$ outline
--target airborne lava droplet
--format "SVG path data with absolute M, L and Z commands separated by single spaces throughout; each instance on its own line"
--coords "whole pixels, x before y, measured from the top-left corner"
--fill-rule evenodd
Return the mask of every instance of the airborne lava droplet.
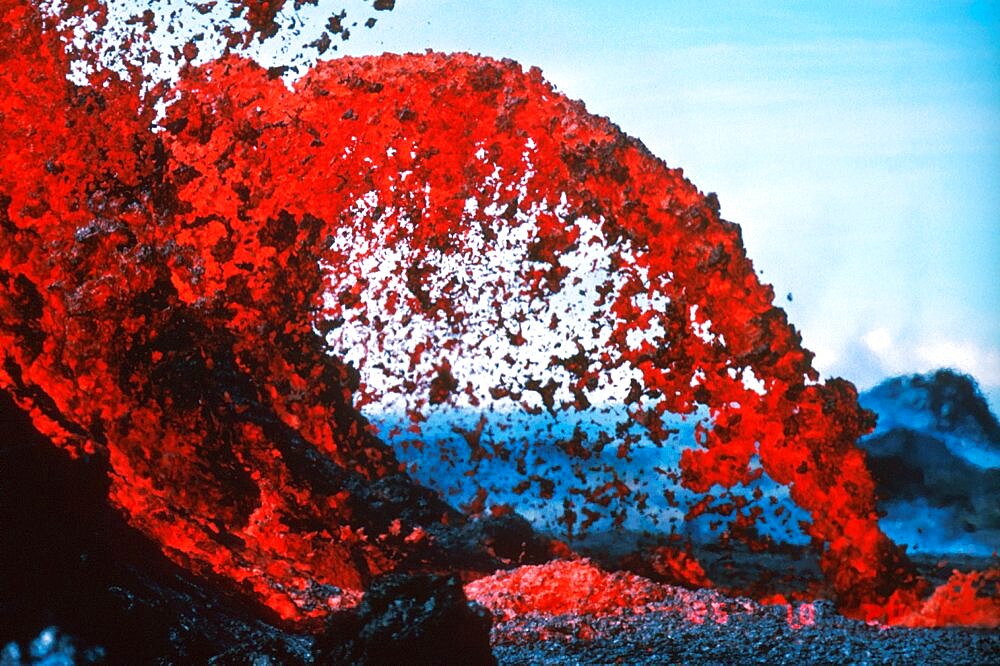
M 855 440 L 873 427 L 852 385 L 840 379 L 818 384 L 811 356 L 746 257 L 738 226 L 719 218 L 718 204 L 616 127 L 555 91 L 535 69 L 460 53 L 346 58 L 318 64 L 291 86 L 238 54 L 184 69 L 169 90 L 142 87 L 143 69 L 133 65 L 128 78 L 98 69 L 82 87 L 67 80 L 73 65 L 56 20 L 43 17 L 32 3 L 2 0 L 0 24 L 0 385 L 30 411 L 39 430 L 75 455 L 96 455 L 108 465 L 111 500 L 172 559 L 194 571 L 223 577 L 291 621 L 323 617 L 337 600 L 354 600 L 373 575 L 402 566 L 444 566 L 436 537 L 466 520 L 433 493 L 402 476 L 396 450 L 377 438 L 355 405 L 375 405 L 410 416 L 404 430 L 424 447 L 431 423 L 446 408 L 476 412 L 471 424 L 448 432 L 475 432 L 476 465 L 505 464 L 510 488 L 539 495 L 571 533 L 605 522 L 613 528 L 650 511 L 665 476 L 652 469 L 636 480 L 619 465 L 652 448 L 681 449 L 678 477 L 696 512 L 719 513 L 731 535 L 756 543 L 760 499 L 728 497 L 767 474 L 811 517 L 805 533 L 821 553 L 820 564 L 844 611 L 895 621 L 997 623 L 996 600 L 965 592 L 933 595 L 934 620 L 920 611 L 919 586 L 904 556 L 878 529 L 872 480 Z M 282 2 L 246 3 L 251 30 L 232 46 L 274 34 Z M 476 514 L 495 488 L 469 469 Z M 697 421 L 688 443 L 667 425 L 676 414 Z M 525 433 L 528 418 L 550 419 L 547 438 Z M 482 558 L 472 568 L 486 574 L 500 562 Z M 153 102 L 164 93 L 171 102 L 159 119 Z M 987 579 L 956 579 L 963 591 Z M 682 568 L 697 579 L 701 568 L 685 560 Z M 394 2 L 375 0 L 374 10 L 392 10 Z

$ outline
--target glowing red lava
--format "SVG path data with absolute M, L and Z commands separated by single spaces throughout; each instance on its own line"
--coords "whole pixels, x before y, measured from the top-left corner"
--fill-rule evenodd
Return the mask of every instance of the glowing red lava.
M 526 614 L 603 616 L 635 611 L 654 604 L 661 606 L 670 603 L 687 614 L 698 614 L 696 596 L 687 590 L 659 584 L 644 578 L 623 572 L 611 573 L 603 571 L 586 560 L 554 561 L 545 565 L 529 565 L 510 571 L 501 571 L 492 576 L 473 581 L 465 586 L 467 595 L 502 618 L 509 619 Z
M 400 470 L 392 450 L 373 436 L 354 406 L 359 379 L 349 366 L 331 355 L 317 329 L 351 311 L 384 340 L 395 330 L 361 305 L 363 291 L 382 278 L 385 317 L 412 312 L 444 327 L 410 350 L 411 379 L 385 389 L 422 395 L 419 409 L 465 397 L 475 405 L 477 389 L 456 369 L 463 350 L 476 345 L 468 289 L 436 279 L 442 264 L 499 248 L 526 223 L 531 225 L 518 285 L 493 283 L 496 304 L 523 298 L 541 303 L 574 286 L 562 258 L 588 242 L 602 247 L 613 286 L 597 285 L 605 318 L 576 356 L 552 358 L 559 372 L 491 388 L 493 397 L 527 409 L 584 410 L 611 371 L 624 368 L 634 380 L 627 402 L 631 415 L 657 443 L 670 439 L 665 416 L 707 409 L 711 420 L 680 459 L 683 485 L 699 494 L 748 482 L 766 472 L 812 517 L 805 531 L 821 551 L 821 566 L 844 611 L 914 625 L 965 622 L 997 625 L 997 600 L 974 595 L 985 575 L 960 576 L 920 606 L 921 583 L 910 574 L 904 554 L 878 529 L 873 482 L 855 440 L 873 426 L 852 385 L 839 379 L 818 384 L 809 353 L 745 255 L 738 226 L 719 218 L 718 204 L 609 122 L 555 91 L 535 69 L 460 53 L 346 58 L 319 64 L 292 87 L 250 61 L 233 55 L 183 71 L 162 121 L 137 82 L 98 72 L 85 87 L 67 81 L 71 62 L 59 28 L 27 2 L 0 0 L 0 385 L 31 413 L 38 428 L 66 450 L 107 459 L 113 503 L 180 565 L 237 584 L 288 620 L 318 617 L 354 600 L 373 574 L 395 568 L 442 523 L 462 518 L 428 499 L 420 516 L 387 516 L 372 507 L 392 506 L 383 483 Z M 645 502 L 611 467 L 581 481 L 578 504 L 567 503 L 563 524 L 570 533 L 611 506 Z M 376 241 L 384 248 L 407 247 L 405 276 L 360 275 L 354 256 Z M 750 539 L 758 511 L 735 499 L 723 508 L 706 503 L 691 510 L 727 511 Z M 562 448 L 584 460 L 608 442 L 577 439 Z M 512 346 L 525 344 L 521 331 L 541 307 L 507 323 Z M 350 252 L 335 243 L 338 232 L 354 228 Z M 621 589 L 613 602 L 635 604 L 643 595 Z M 372 358 L 384 358 L 391 346 L 373 343 Z M 259 10 L 268 23 L 282 2 Z M 388 280 L 404 280 L 405 290 L 389 290 Z M 536 611 L 556 601 L 532 599 Z

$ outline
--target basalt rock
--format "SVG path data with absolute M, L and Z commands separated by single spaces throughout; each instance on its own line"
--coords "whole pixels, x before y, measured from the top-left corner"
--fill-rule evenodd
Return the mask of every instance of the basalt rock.
M 452 576 L 387 574 L 374 580 L 358 610 L 333 615 L 326 633 L 317 640 L 318 661 L 327 663 L 383 665 L 460 663 L 474 665 L 492 665 L 496 663 L 490 648 L 491 615 L 483 608 L 469 602 L 458 579 Z

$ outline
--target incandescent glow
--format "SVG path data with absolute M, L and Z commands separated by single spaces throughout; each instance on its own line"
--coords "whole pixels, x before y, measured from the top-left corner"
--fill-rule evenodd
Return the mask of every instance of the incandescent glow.
M 811 517 L 804 530 L 843 609 L 873 617 L 912 618 L 920 586 L 908 573 L 905 557 L 878 528 L 871 477 L 855 441 L 873 425 L 847 381 L 817 382 L 810 354 L 746 256 L 738 226 L 720 218 L 717 203 L 615 126 L 554 91 L 537 70 L 466 54 L 386 55 L 321 63 L 288 88 L 279 75 L 235 54 L 183 68 L 174 86 L 146 88 L 142 67 L 125 61 L 124 77 L 97 66 L 103 55 L 65 46 L 78 23 L 42 18 L 32 3 L 0 0 L 0 384 L 31 412 L 39 429 L 72 453 L 101 456 L 111 478 L 110 499 L 172 559 L 198 573 L 223 578 L 289 620 L 306 621 L 353 602 L 372 576 L 399 566 L 437 567 L 436 535 L 465 518 L 400 475 L 400 462 L 355 408 L 375 404 L 404 414 L 416 441 L 426 418 L 446 407 L 577 418 L 593 406 L 620 405 L 614 416 L 550 442 L 573 463 L 557 522 L 569 538 L 604 520 L 617 527 L 649 505 L 649 490 L 665 474 L 699 497 L 686 514 L 725 516 L 728 536 L 760 546 L 761 498 L 739 493 L 766 473 Z M 467 457 L 508 464 L 531 496 L 552 496 L 544 460 L 536 460 L 511 418 L 506 429 L 466 431 Z M 640 441 L 681 451 L 678 470 L 645 470 L 645 479 L 623 478 L 614 461 L 632 456 Z M 245 3 L 250 32 L 229 32 L 232 46 L 269 32 L 281 3 Z M 678 441 L 671 417 L 691 414 L 693 441 Z M 79 2 L 64 11 L 92 10 L 82 26 L 107 19 L 100 3 Z M 484 513 L 489 493 L 482 487 L 466 512 Z

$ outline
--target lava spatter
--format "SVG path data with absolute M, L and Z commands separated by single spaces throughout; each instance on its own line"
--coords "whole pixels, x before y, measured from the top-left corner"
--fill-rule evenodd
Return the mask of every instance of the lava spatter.
M 551 500 L 567 534 L 655 513 L 663 475 L 651 467 L 635 476 L 622 465 L 658 449 L 678 453 L 680 487 L 695 496 L 686 513 L 719 513 L 731 534 L 754 542 L 762 497 L 739 495 L 766 475 L 810 515 L 804 530 L 843 609 L 875 617 L 906 618 L 918 604 L 920 588 L 903 555 L 878 529 L 873 482 L 855 440 L 873 427 L 851 384 L 837 379 L 820 384 L 801 340 L 746 256 L 738 227 L 720 217 L 718 204 L 612 124 L 555 91 L 534 68 L 462 54 L 389 55 L 322 62 L 290 86 L 267 70 L 233 53 L 183 70 L 169 90 L 142 91 L 140 65 L 124 76 L 96 69 L 85 86 L 68 80 L 73 65 L 58 26 L 28 3 L 0 3 L 0 303 L 3 358 L 0 382 L 32 415 L 39 429 L 71 452 L 107 460 L 111 500 L 175 562 L 243 588 L 287 620 L 306 620 L 353 601 L 373 575 L 399 567 L 463 568 L 440 553 L 447 529 L 466 520 L 432 492 L 403 476 L 404 455 L 378 439 L 358 406 L 398 415 L 399 446 L 429 447 L 431 421 L 462 412 L 474 420 L 450 428 L 472 455 L 441 448 L 443 468 L 471 458 L 454 485 L 471 484 L 476 514 L 505 491 Z M 251 34 L 269 35 L 281 1 L 251 6 Z M 525 417 L 550 418 L 542 440 L 526 436 Z M 941 594 L 927 604 L 975 604 L 979 596 Z M 482 573 L 507 559 L 466 552 Z M 685 441 L 674 416 L 695 423 Z

